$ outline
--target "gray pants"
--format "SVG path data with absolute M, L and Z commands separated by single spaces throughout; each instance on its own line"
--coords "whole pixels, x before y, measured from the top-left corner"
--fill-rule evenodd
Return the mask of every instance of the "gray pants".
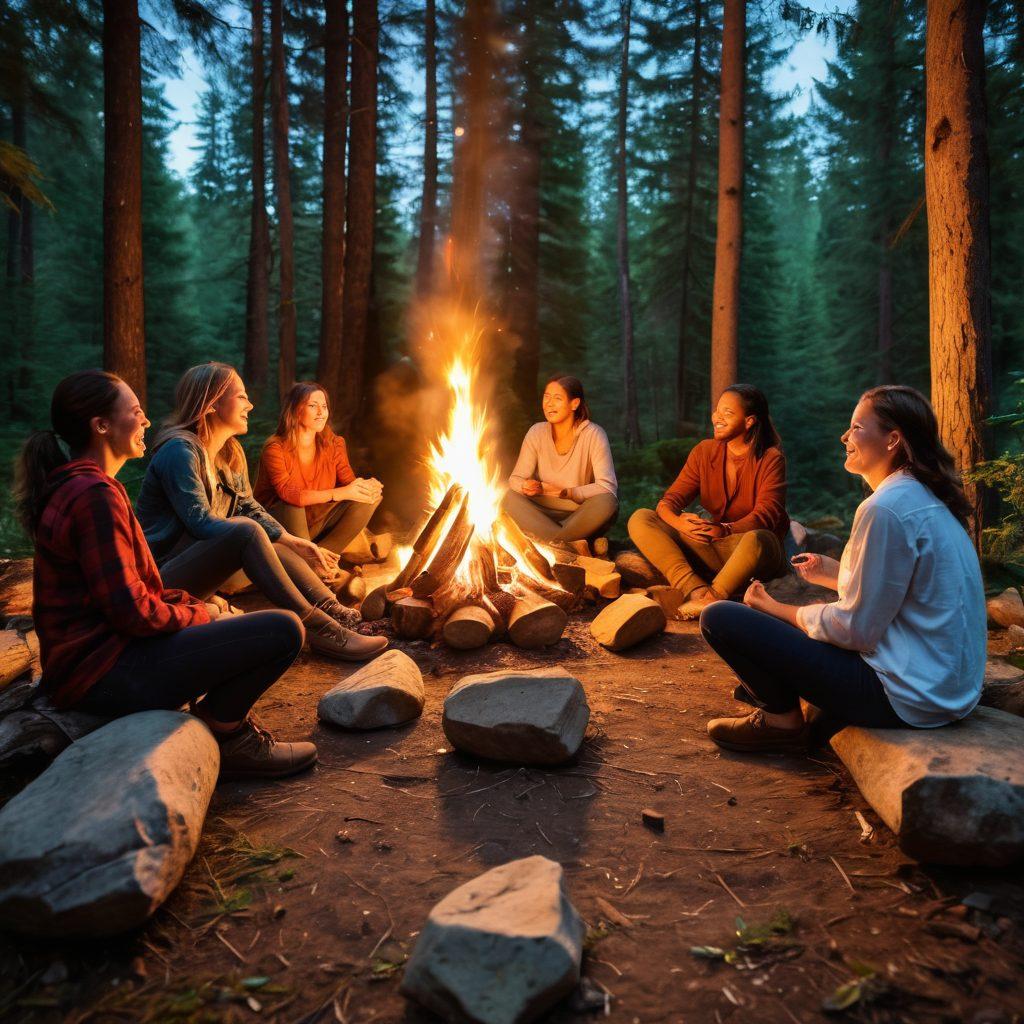
M 526 534 L 543 542 L 587 540 L 603 535 L 616 519 L 618 510 L 617 497 L 606 492 L 593 496 L 580 503 L 569 500 L 546 496 L 528 497 L 516 491 L 508 490 L 501 505 Z
M 373 503 L 350 501 L 331 503 L 327 515 L 319 519 L 311 536 L 308 526 L 306 509 L 279 501 L 267 507 L 267 511 L 290 533 L 301 538 L 308 539 L 339 555 L 367 525 L 380 504 L 379 500 Z

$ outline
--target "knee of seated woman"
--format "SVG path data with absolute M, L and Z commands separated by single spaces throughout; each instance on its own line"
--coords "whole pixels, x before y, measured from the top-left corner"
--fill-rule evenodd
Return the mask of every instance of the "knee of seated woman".
M 302 647 L 305 640 L 305 631 L 302 621 L 296 613 L 285 609 L 269 609 L 263 611 L 250 613 L 243 618 L 251 620 L 260 615 L 260 625 L 262 635 L 271 635 L 280 639 L 282 653 L 290 653 L 296 655 Z
M 702 633 L 709 630 L 719 635 L 729 632 L 735 627 L 744 628 L 743 621 L 752 610 L 743 605 L 733 601 L 721 600 L 705 606 L 700 614 L 699 623 Z
M 227 519 L 226 523 L 230 525 L 232 529 L 240 534 L 248 536 L 252 536 L 259 532 L 264 532 L 261 526 L 253 520 L 243 516 L 234 516 Z
M 634 526 L 638 525 L 642 527 L 649 525 L 653 522 L 660 521 L 656 511 L 645 508 L 641 508 L 633 512 L 627 524 L 627 531 L 632 535 Z

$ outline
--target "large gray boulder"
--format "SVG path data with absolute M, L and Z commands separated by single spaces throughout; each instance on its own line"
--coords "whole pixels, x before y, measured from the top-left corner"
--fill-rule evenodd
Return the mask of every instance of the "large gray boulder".
M 37 935 L 62 936 L 115 934 L 141 925 L 174 890 L 194 854 L 219 770 L 219 744 L 197 718 L 171 711 L 151 711 L 120 718 L 74 743 L 45 771 L 0 811 L 0 926 Z
M 585 925 L 564 892 L 562 866 L 544 857 L 533 856 L 499 866 L 454 890 L 432 909 L 406 967 L 400 989 L 403 994 L 447 1020 L 471 1021 L 475 1024 L 525 1024 L 538 1018 L 575 987 L 579 979 Z
M 322 696 L 318 704 L 318 716 L 322 721 L 352 729 L 373 729 L 396 726 L 416 718 L 422 713 L 425 700 L 425 690 L 421 673 L 415 662 L 407 654 L 392 648 L 343 680 Z
M 978 707 L 966 720 L 936 729 L 883 729 L 843 728 L 830 742 L 852 775 L 865 798 L 897 836 L 902 851 L 922 861 L 937 864 L 1002 867 L 1024 860 L 1024 719 L 989 707 Z
M 476 756 L 526 765 L 551 765 L 563 763 L 574 756 L 582 743 L 589 718 L 589 708 L 582 683 L 558 665 L 549 668 L 519 671 L 500 671 L 465 676 L 453 687 L 445 700 L 442 723 L 445 734 L 454 747 Z

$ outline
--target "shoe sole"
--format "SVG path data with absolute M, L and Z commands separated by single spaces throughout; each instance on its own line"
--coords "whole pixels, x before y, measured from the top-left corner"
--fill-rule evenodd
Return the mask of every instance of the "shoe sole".
M 235 770 L 220 773 L 217 781 L 224 781 L 254 779 L 264 779 L 283 778 L 296 774 L 309 768 L 317 763 L 319 757 L 315 756 L 310 760 L 278 771 L 258 770 L 247 771 Z
M 359 656 L 354 656 L 346 654 L 344 650 L 329 650 L 319 649 L 310 642 L 309 647 L 310 652 L 315 653 L 336 660 L 351 662 L 363 662 L 371 660 L 389 649 L 390 643 L 372 653 Z
M 718 747 L 735 752 L 750 753 L 784 753 L 807 754 L 808 746 L 806 741 L 799 743 L 789 743 L 750 745 L 738 744 L 719 740 L 709 737 Z

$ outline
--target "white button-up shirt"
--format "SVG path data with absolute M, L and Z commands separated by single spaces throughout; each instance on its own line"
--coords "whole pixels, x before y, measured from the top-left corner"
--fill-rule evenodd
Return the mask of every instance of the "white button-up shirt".
M 977 556 L 968 534 L 933 492 L 905 471 L 893 472 L 859 507 L 840 564 L 837 602 L 799 608 L 798 623 L 811 638 L 857 652 L 875 670 L 897 715 L 911 726 L 936 727 L 965 717 L 979 703 L 988 645 L 983 583 Z

